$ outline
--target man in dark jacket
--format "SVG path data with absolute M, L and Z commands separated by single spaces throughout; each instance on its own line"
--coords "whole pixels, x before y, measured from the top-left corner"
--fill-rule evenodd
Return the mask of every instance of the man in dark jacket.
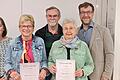
M 42 28 L 36 31 L 35 35 L 40 37 L 43 38 L 45 45 L 47 58 L 48 60 L 50 50 L 53 42 L 60 39 L 60 37 L 64 34 L 62 32 L 62 28 L 60 24 L 58 22 L 61 16 L 60 14 L 60 10 L 57 8 L 53 6 L 46 9 L 46 17 L 48 24 L 47 24 Z M 47 77 L 46 80 L 50 80 L 51 76 L 51 75 Z
M 51 50 L 52 43 L 57 40 L 61 38 L 60 37 L 64 34 L 62 32 L 62 28 L 60 24 L 58 22 L 61 16 L 60 14 L 60 10 L 57 8 L 53 6 L 46 9 L 46 17 L 48 24 L 47 24 L 42 28 L 36 31 L 35 35 L 43 38 L 43 39 L 45 43 L 47 57 L 48 59 L 50 48 Z

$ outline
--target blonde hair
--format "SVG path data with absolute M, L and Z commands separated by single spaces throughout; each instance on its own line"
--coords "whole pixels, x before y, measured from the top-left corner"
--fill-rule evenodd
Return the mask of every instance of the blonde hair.
M 26 21 L 30 21 L 32 24 L 34 28 L 35 21 L 34 23 L 34 19 L 32 15 L 24 14 L 25 15 L 21 15 L 19 21 L 19 26 L 20 28 L 20 24 L 24 23 Z

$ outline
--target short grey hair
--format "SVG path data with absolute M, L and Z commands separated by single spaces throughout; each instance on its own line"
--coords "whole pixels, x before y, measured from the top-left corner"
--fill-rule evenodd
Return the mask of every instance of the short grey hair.
M 77 27 L 77 25 L 75 20 L 73 19 L 64 19 L 64 20 L 62 24 L 63 27 L 65 24 L 72 23 L 76 29 Z
M 56 9 L 58 12 L 58 16 L 61 16 L 60 10 L 56 7 L 54 6 L 52 6 L 46 9 L 46 14 L 48 10 Z

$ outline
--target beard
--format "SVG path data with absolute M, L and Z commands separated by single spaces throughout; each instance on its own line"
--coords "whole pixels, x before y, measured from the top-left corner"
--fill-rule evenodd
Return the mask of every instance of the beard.
M 84 21 L 86 20 L 81 20 L 83 25 L 89 25 L 91 22 L 91 20 Z
M 57 23 L 49 23 L 49 26 L 56 26 Z
M 54 20 L 52 20 L 48 22 L 49 26 L 56 26 L 57 24 L 58 23 Z

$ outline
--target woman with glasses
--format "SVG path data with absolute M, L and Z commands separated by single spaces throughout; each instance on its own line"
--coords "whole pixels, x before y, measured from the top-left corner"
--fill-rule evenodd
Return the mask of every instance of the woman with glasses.
M 21 80 L 20 71 L 20 62 L 21 64 L 24 63 L 34 63 L 38 62 L 40 64 L 39 71 L 40 71 L 39 73 L 39 77 L 37 77 L 41 80 L 45 80 L 43 79 L 45 78 L 48 71 L 47 68 L 47 60 L 46 55 L 44 42 L 42 38 L 34 36 L 33 33 L 35 25 L 34 27 L 34 23 L 35 24 L 33 17 L 30 15 L 21 15 L 19 22 L 19 30 L 21 34 L 21 35 L 16 38 L 14 39 L 16 40 L 11 41 L 9 47 L 7 49 L 6 57 L 5 62 L 6 60 L 5 65 L 5 69 L 7 73 L 7 77 L 10 78 L 14 79 L 15 80 Z

